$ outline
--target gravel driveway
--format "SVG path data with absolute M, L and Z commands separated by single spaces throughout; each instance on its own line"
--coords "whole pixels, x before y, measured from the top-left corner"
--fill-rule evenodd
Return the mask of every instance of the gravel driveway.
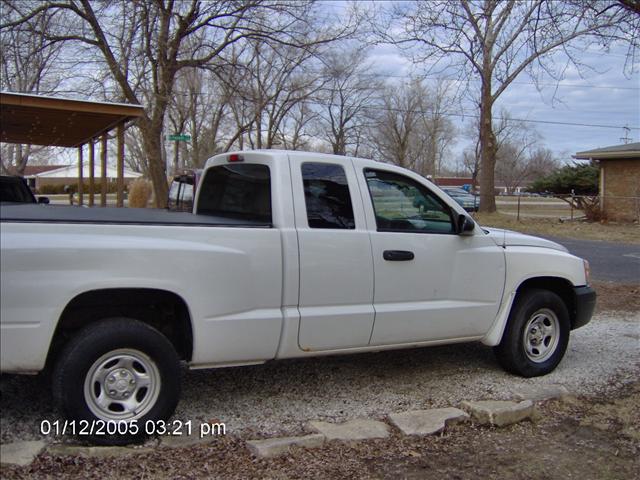
M 365 416 L 380 418 L 391 412 L 455 405 L 464 400 L 507 399 L 514 390 L 539 385 L 562 384 L 575 394 L 601 394 L 638 378 L 640 370 L 640 312 L 608 313 L 596 315 L 588 325 L 572 333 L 568 351 L 562 363 L 552 374 L 532 380 L 505 374 L 495 361 L 491 349 L 480 344 L 468 344 L 338 357 L 286 361 L 251 367 L 189 372 L 185 374 L 182 398 L 175 417 L 183 420 L 204 421 L 215 419 L 225 422 L 228 434 L 245 437 L 301 433 L 307 420 L 344 420 Z M 51 407 L 51 395 L 47 384 L 39 377 L 3 376 L 0 386 L 0 439 L 2 443 L 40 438 L 39 425 L 43 419 L 54 420 L 58 417 Z

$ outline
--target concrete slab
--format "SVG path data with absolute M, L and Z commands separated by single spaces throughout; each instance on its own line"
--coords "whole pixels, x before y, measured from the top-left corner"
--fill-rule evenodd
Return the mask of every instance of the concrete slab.
M 357 419 L 339 424 L 319 421 L 313 421 L 308 424 L 311 429 L 325 436 L 327 440 L 336 440 L 351 441 L 381 438 L 385 438 L 389 436 L 389 426 L 382 422 L 368 419 Z
M 450 425 L 466 421 L 470 418 L 468 414 L 462 410 L 452 407 L 447 408 L 411 411 L 391 414 L 388 417 L 392 423 L 402 431 L 406 435 L 429 435 L 441 432 L 445 429 L 446 425 Z
M 42 440 L 37 441 L 24 441 L 0 445 L 0 464 L 24 466 L 29 465 L 40 452 L 46 447 L 47 443 Z
M 277 456 L 287 452 L 291 446 L 298 446 L 308 448 L 316 448 L 322 446 L 325 441 L 325 436 L 320 434 L 305 435 L 307 436 L 273 438 L 261 440 L 251 440 L 246 442 L 249 449 L 255 456 L 266 458 Z
M 557 399 L 564 401 L 571 397 L 571 394 L 567 388 L 562 385 L 533 385 L 529 386 L 523 386 L 513 390 L 514 398 L 518 400 L 530 400 L 534 402 L 540 402 Z
M 530 400 L 525 400 L 521 402 L 501 401 L 491 400 L 487 401 L 463 402 L 463 408 L 469 412 L 475 421 L 481 424 L 500 426 L 504 426 L 519 422 L 532 416 L 534 412 L 534 403 Z

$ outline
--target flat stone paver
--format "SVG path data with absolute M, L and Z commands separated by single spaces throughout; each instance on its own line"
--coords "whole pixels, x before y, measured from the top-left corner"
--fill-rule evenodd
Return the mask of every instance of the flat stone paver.
M 561 385 L 535 385 L 531 386 L 525 386 L 514 389 L 513 394 L 515 399 L 520 400 L 529 400 L 536 402 L 546 401 L 555 399 L 564 400 L 568 399 L 571 395 L 571 394 L 567 388 Z
M 308 424 L 311 429 L 325 436 L 327 440 L 342 440 L 347 441 L 362 440 L 380 438 L 387 438 L 389 435 L 389 427 L 384 423 L 379 421 L 367 419 L 357 419 L 338 424 L 319 421 L 312 421 Z
M 485 401 L 463 402 L 463 406 L 478 423 L 487 425 L 504 426 L 519 422 L 527 418 L 531 417 L 534 411 L 534 403 L 530 400 L 526 400 L 518 402 L 489 400 Z
M 451 407 L 447 408 L 411 411 L 391 414 L 388 416 L 391 422 L 397 427 L 406 435 L 430 435 L 443 431 L 447 425 L 455 424 L 469 420 L 469 415 L 462 410 Z
M 37 441 L 24 441 L 0 445 L 0 464 L 9 464 L 21 466 L 29 465 L 40 452 L 46 447 L 47 443 L 41 439 Z
M 321 434 L 312 434 L 310 435 L 295 437 L 285 437 L 260 440 L 251 440 L 246 442 L 249 449 L 254 455 L 265 458 L 273 457 L 287 452 L 291 446 L 298 446 L 308 448 L 314 448 L 322 446 L 325 441 L 325 436 Z
M 69 444 L 55 444 L 47 448 L 48 453 L 59 456 L 78 456 L 86 458 L 102 458 L 119 457 L 137 454 L 148 453 L 155 449 L 148 447 L 120 446 L 85 446 Z
M 181 431 L 182 435 L 165 435 L 159 436 L 161 446 L 172 448 L 180 448 L 213 442 L 219 436 L 215 435 L 204 435 L 202 428 L 203 423 L 195 423 L 192 428 L 186 428 Z M 220 423 L 216 421 L 215 423 Z

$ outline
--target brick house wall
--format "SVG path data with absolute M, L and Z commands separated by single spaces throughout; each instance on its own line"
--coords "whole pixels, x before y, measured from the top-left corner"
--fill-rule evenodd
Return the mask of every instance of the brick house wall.
M 640 221 L 640 159 L 608 159 L 600 161 L 600 178 L 601 208 L 607 219 L 615 221 Z

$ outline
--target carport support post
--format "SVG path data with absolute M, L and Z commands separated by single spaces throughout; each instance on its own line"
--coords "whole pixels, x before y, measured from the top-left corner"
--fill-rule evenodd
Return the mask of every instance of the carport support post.
M 95 166 L 94 143 L 94 139 L 90 139 L 88 144 L 89 150 L 89 206 L 93 207 L 95 203 L 95 197 L 94 193 L 95 189 Z
M 117 126 L 117 207 L 122 208 L 124 205 L 124 196 L 123 194 L 124 186 L 124 125 L 125 124 L 121 123 Z
M 101 207 L 106 207 L 107 203 L 107 137 L 105 133 L 101 137 L 101 201 Z
M 78 203 L 81 207 L 83 204 L 83 184 L 84 180 L 83 175 L 83 145 L 78 146 L 78 162 L 79 166 L 78 177 Z

